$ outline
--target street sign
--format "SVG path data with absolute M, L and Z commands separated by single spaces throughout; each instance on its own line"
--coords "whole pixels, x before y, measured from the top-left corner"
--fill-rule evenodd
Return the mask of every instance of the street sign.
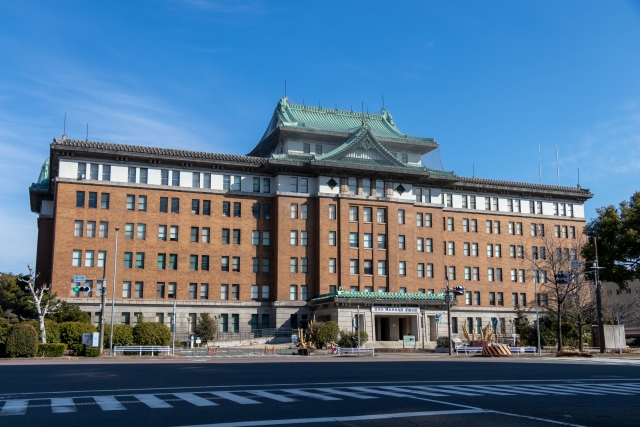
M 80 283 L 84 283 L 86 280 L 86 276 L 74 276 L 73 282 Z
M 416 344 L 416 337 L 412 335 L 404 335 L 403 338 L 403 342 L 405 346 L 415 346 Z
M 436 323 L 440 323 L 441 319 L 441 314 L 437 314 L 436 313 L 435 318 Z
M 494 330 L 495 330 L 498 324 L 498 319 L 496 317 L 492 317 L 491 320 Z
M 575 260 L 571 261 L 571 269 L 579 269 L 581 264 L 579 260 Z
M 449 295 L 445 295 L 444 298 L 444 302 L 448 304 L 450 301 L 450 297 Z

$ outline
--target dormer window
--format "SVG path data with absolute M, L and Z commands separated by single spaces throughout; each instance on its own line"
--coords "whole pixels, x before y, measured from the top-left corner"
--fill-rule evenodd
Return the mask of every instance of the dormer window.
M 310 144 L 308 143 L 303 143 L 303 153 L 308 154 L 310 154 Z

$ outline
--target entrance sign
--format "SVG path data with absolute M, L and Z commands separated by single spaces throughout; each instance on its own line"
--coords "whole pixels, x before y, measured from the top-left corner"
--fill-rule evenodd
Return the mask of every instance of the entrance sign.
M 378 307 L 374 306 L 372 309 L 374 313 L 413 313 L 418 314 L 421 310 L 417 307 Z
M 415 346 L 416 344 L 416 337 L 412 335 L 404 335 L 403 338 L 403 342 L 405 346 Z

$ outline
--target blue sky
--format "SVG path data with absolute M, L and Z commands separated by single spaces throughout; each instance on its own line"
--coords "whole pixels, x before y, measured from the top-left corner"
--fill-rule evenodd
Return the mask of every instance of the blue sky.
M 289 97 L 296 102 L 359 109 L 362 101 L 371 113 L 381 109 L 381 93 L 399 128 L 407 134 L 437 138 L 445 168 L 470 177 L 474 163 L 477 177 L 538 182 L 537 143 L 541 142 L 543 183 L 556 184 L 555 143 L 559 145 L 561 185 L 576 185 L 579 166 L 581 184 L 596 194 L 586 207 L 591 218 L 599 206 L 620 203 L 640 187 L 640 3 L 620 1 L 463 1 L 324 1 L 320 2 L 171 0 L 88 2 L 2 2 L 0 6 L 0 243 L 0 271 L 21 272 L 35 263 L 36 215 L 29 212 L 28 186 L 36 179 L 53 137 L 61 137 L 65 110 L 67 114 L 67 136 L 84 140 L 88 122 L 90 140 L 245 154 L 262 136 L 287 79 Z

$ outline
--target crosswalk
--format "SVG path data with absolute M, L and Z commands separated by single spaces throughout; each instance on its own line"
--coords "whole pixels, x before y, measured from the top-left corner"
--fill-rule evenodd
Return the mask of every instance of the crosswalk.
M 551 361 L 555 363 L 559 362 L 563 362 L 575 364 L 581 364 L 579 363 L 587 364 L 610 365 L 619 365 L 636 366 L 640 366 L 640 358 L 631 358 L 627 357 L 615 358 L 603 358 L 599 357 L 583 358 L 573 357 L 567 358 L 547 357 L 542 359 L 545 361 Z
M 122 411 L 142 407 L 153 409 L 172 409 L 179 405 L 186 404 L 198 407 L 217 407 L 229 405 L 256 405 L 270 402 L 291 403 L 309 400 L 327 402 L 354 399 L 368 399 L 391 398 L 431 400 L 450 397 L 487 396 L 514 396 L 518 395 L 539 396 L 601 396 L 605 395 L 622 396 L 631 396 L 640 395 L 640 383 L 621 382 L 617 383 L 539 383 L 465 384 L 370 386 L 352 386 L 305 388 L 286 388 L 263 390 L 212 391 L 139 394 L 106 395 L 4 400 L 0 402 L 0 416 L 13 416 L 26 415 L 29 408 L 50 408 L 52 414 L 66 414 L 78 412 L 78 406 L 83 411 L 95 406 L 102 411 Z

